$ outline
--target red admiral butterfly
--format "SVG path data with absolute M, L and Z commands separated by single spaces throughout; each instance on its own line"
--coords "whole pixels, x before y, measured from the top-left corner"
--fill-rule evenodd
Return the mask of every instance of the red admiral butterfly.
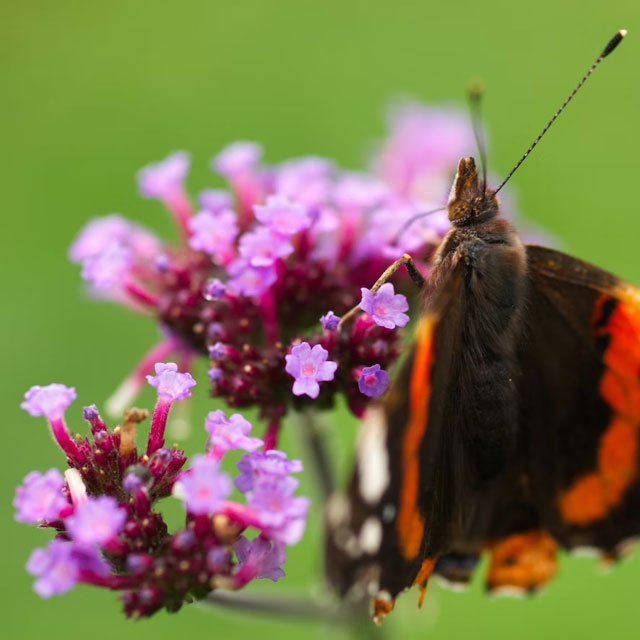
M 499 217 L 497 194 L 601 60 L 614 50 L 626 33 L 622 30 L 610 41 L 592 67 L 502 184 L 493 191 L 479 178 L 473 157 L 460 160 L 447 208 L 452 227 L 433 258 L 431 274 L 423 286 L 423 308 L 411 353 L 384 401 L 371 407 L 364 418 L 354 473 L 346 496 L 332 496 L 327 506 L 327 574 L 341 594 L 372 595 L 376 621 L 392 609 L 397 595 L 412 585 L 420 586 L 422 602 L 428 579 L 435 574 L 455 586 L 466 585 L 482 552 L 491 554 L 486 586 L 491 590 L 512 589 L 532 591 L 549 581 L 555 573 L 557 548 L 593 547 L 614 558 L 620 553 L 623 541 L 640 533 L 640 290 L 589 264 L 552 249 L 523 245 L 510 223 Z

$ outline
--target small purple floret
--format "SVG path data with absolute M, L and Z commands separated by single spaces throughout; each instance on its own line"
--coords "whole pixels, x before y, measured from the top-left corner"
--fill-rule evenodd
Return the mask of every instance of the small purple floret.
M 332 311 L 328 311 L 325 315 L 321 316 L 320 321 L 322 326 L 325 331 L 333 331 L 337 330 L 339 323 L 341 318 Z
M 65 520 L 65 525 L 72 539 L 79 544 L 87 546 L 94 545 L 103 545 L 119 533 L 123 526 L 127 516 L 126 511 L 120 508 L 117 501 L 112 496 L 104 496 L 92 497 L 76 506 L 75 512 Z
M 181 473 L 178 481 L 174 486 L 174 495 L 185 502 L 187 511 L 196 515 L 209 515 L 215 513 L 232 490 L 231 478 L 226 474 L 220 471 L 216 460 L 210 457 L 199 455 L 193 458 L 191 467 L 188 471 Z
M 197 384 L 189 372 L 184 373 L 178 372 L 177 364 L 173 363 L 156 363 L 155 368 L 156 376 L 147 375 L 146 378 L 150 385 L 157 389 L 159 397 L 173 401 L 185 399 L 191 395 L 190 389 Z
M 231 264 L 227 269 L 230 276 L 228 283 L 228 288 L 239 294 L 246 296 L 256 296 L 266 291 L 277 279 L 277 274 L 274 266 L 259 267 L 251 266 L 245 259 L 238 259 Z
M 241 536 L 233 547 L 239 563 L 237 569 L 247 576 L 252 575 L 256 578 L 262 578 L 276 581 L 286 575 L 281 567 L 286 560 L 285 548 L 283 544 L 267 540 L 261 537 L 256 537 L 250 542 L 245 536 Z
M 230 193 L 224 190 L 218 189 L 207 189 L 199 193 L 198 202 L 202 208 L 213 213 L 217 213 L 225 209 L 232 209 L 232 199 Z
M 239 141 L 229 145 L 214 157 L 212 161 L 212 169 L 222 175 L 228 177 L 251 172 L 262 156 L 262 147 L 258 144 L 253 142 Z
M 38 548 L 33 551 L 26 565 L 27 571 L 38 578 L 34 584 L 34 591 L 43 598 L 48 598 L 53 595 L 65 593 L 75 585 L 79 578 L 80 571 L 89 571 L 100 576 L 107 576 L 110 572 L 109 567 L 95 548 L 79 548 L 70 542 L 53 539 L 46 548 Z
M 237 464 L 237 467 L 242 473 L 235 478 L 235 485 L 240 491 L 244 493 L 253 489 L 258 482 L 265 478 L 270 478 L 284 477 L 291 473 L 301 472 L 303 469 L 302 461 L 296 459 L 288 460 L 286 453 L 275 449 L 271 449 L 266 451 L 256 451 L 243 455 Z
M 226 291 L 226 285 L 217 278 L 211 278 L 204 283 L 203 290 L 203 296 L 206 300 L 210 300 L 219 299 L 223 297 Z
M 69 249 L 69 257 L 72 262 L 79 263 L 99 254 L 109 245 L 113 242 L 125 242 L 132 232 L 133 226 L 129 221 L 117 214 L 110 215 L 90 220 L 80 231 Z
M 233 255 L 234 247 L 234 242 L 238 232 L 237 219 L 236 213 L 227 209 L 212 212 L 208 209 L 200 212 L 188 220 L 188 225 L 191 235 L 188 241 L 189 245 L 192 249 L 202 251 L 225 262 Z
M 63 493 L 64 479 L 61 473 L 57 469 L 53 468 L 43 474 L 36 471 L 31 472 L 25 477 L 21 486 L 17 487 L 13 504 L 16 509 L 15 519 L 21 522 L 34 524 L 45 521 L 54 521 L 59 518 L 63 510 L 69 506 L 69 502 Z
M 75 388 L 71 388 L 61 384 L 54 383 L 43 387 L 37 385 L 30 388 L 25 394 L 25 400 L 20 404 L 21 408 L 29 412 L 33 416 L 45 416 L 50 420 L 54 420 L 60 418 L 66 409 L 76 398 L 76 393 Z
M 133 259 L 133 255 L 131 249 L 120 242 L 111 242 L 100 252 L 83 261 L 81 275 L 83 279 L 92 283 L 98 290 L 111 289 L 121 285 L 123 280 L 128 273 L 131 267 Z
M 378 363 L 372 366 L 363 368 L 358 381 L 358 386 L 361 393 L 370 397 L 376 397 L 382 394 L 386 389 L 389 383 L 389 376 L 387 372 L 381 368 Z
M 282 235 L 263 225 L 258 225 L 252 230 L 242 235 L 239 241 L 239 252 L 242 258 L 248 261 L 251 266 L 258 267 L 264 267 L 272 265 L 277 259 L 287 257 L 295 250 L 288 237 Z
M 140 170 L 137 175 L 140 194 L 146 198 L 155 198 L 163 200 L 172 197 L 176 189 L 181 187 L 190 166 L 190 159 L 189 154 L 183 151 L 178 151 L 168 156 L 160 162 L 148 165 Z
M 328 351 L 320 345 L 316 345 L 312 348 L 306 341 L 292 348 L 291 353 L 285 356 L 286 362 L 285 370 L 295 379 L 293 386 L 293 393 L 298 396 L 305 394 L 312 398 L 317 398 L 320 390 L 319 382 L 333 380 L 337 366 L 336 362 L 327 360 Z
M 405 296 L 401 294 L 395 294 L 393 284 L 389 283 L 384 283 L 375 294 L 368 289 L 361 287 L 362 297 L 359 308 L 371 315 L 375 323 L 388 329 L 393 329 L 396 327 L 404 327 L 409 321 L 409 316 L 404 312 L 408 310 L 409 306 Z
M 307 207 L 280 196 L 271 196 L 267 198 L 265 205 L 254 205 L 253 209 L 256 217 L 259 221 L 268 226 L 274 231 L 280 234 L 287 235 L 292 235 L 301 231 L 309 227 L 312 223 L 312 219 Z
M 242 449 L 249 452 L 255 451 L 256 449 L 264 444 L 262 440 L 248 435 L 252 427 L 251 423 L 246 420 L 239 414 L 232 414 L 228 419 L 223 410 L 217 410 L 208 413 L 205 422 L 205 428 L 209 435 L 208 443 L 212 449 L 214 455 L 219 458 L 228 450 L 233 449 Z

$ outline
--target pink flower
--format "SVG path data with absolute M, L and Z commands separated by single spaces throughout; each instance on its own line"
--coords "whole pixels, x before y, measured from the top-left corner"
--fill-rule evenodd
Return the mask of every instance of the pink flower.
M 174 495 L 183 501 L 188 512 L 197 515 L 211 515 L 219 509 L 224 499 L 228 496 L 232 489 L 231 480 L 227 474 L 220 471 L 216 460 L 202 455 L 194 456 L 190 470 L 181 473 L 178 481 L 174 486 Z
M 377 324 L 388 329 L 392 329 L 405 326 L 409 321 L 409 316 L 403 312 L 408 310 L 409 306 L 405 296 L 401 294 L 395 294 L 393 284 L 387 282 L 380 287 L 376 293 L 365 288 L 361 288 L 362 298 L 359 307 L 364 311 L 370 314 L 375 322 Z
M 72 539 L 79 544 L 87 546 L 96 545 L 103 545 L 120 532 L 127 517 L 126 511 L 119 507 L 118 502 L 110 496 L 101 496 L 90 498 L 76 506 L 75 511 L 72 515 L 65 519 L 65 525 Z
M 320 390 L 319 382 L 333 380 L 338 363 L 326 360 L 329 352 L 320 345 L 316 345 L 312 348 L 306 341 L 292 348 L 291 353 L 285 357 L 286 361 L 285 369 L 295 380 L 293 387 L 294 396 L 305 394 L 312 398 L 317 398 Z

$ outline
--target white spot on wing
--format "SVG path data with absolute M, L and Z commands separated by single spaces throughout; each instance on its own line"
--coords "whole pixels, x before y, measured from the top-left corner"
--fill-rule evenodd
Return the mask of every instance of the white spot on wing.
M 381 407 L 372 407 L 365 413 L 357 453 L 359 477 L 359 487 L 362 498 L 369 504 L 374 504 L 379 501 L 388 485 L 389 481 L 389 463 L 386 445 L 387 426 L 384 412 Z
M 379 550 L 382 539 L 382 526 L 380 520 L 370 515 L 364 522 L 360 531 L 359 538 L 360 546 L 365 553 L 372 554 L 376 553 Z

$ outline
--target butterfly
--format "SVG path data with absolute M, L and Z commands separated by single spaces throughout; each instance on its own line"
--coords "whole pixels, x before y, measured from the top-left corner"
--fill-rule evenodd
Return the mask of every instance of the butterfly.
M 384 399 L 367 410 L 359 438 L 355 468 L 346 494 L 334 494 L 327 503 L 327 575 L 340 593 L 372 598 L 374 616 L 378 621 L 393 608 L 397 595 L 414 584 L 420 588 L 420 604 L 432 574 L 458 588 L 467 585 L 482 552 L 490 555 L 486 584 L 491 591 L 534 591 L 554 577 L 558 549 L 594 548 L 612 559 L 620 555 L 627 540 L 640 534 L 640 290 L 601 269 L 553 249 L 523 244 L 511 224 L 500 216 L 497 191 L 487 187 L 471 157 L 459 161 L 447 207 L 451 228 L 433 257 L 430 274 L 422 288 L 422 310 L 408 358 Z M 624 36 L 622 31 L 613 38 L 579 85 Z

